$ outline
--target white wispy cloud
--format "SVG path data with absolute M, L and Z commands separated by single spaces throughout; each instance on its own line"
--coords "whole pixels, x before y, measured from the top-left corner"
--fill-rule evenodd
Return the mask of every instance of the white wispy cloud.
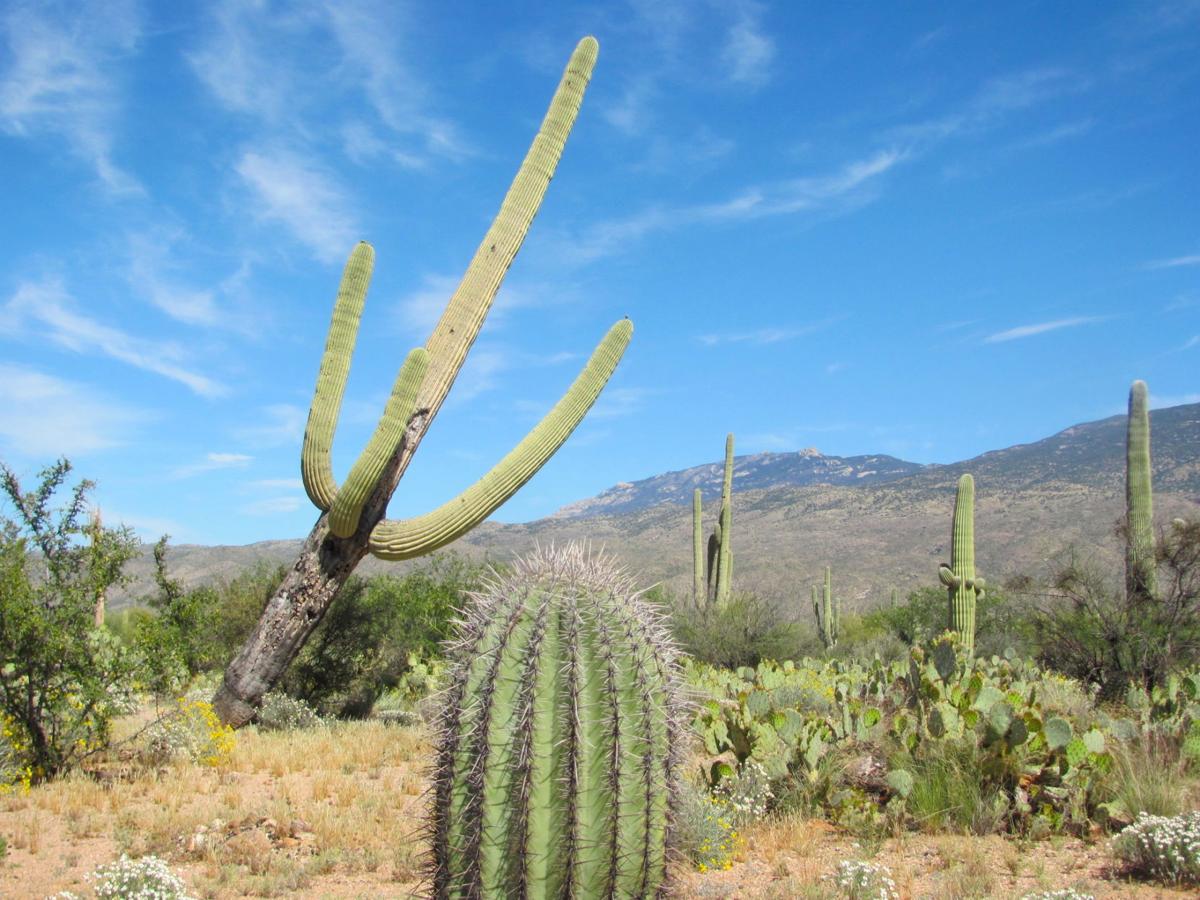
M 342 52 L 341 69 L 357 79 L 364 94 L 382 122 L 397 135 L 419 136 L 426 151 L 434 155 L 455 159 L 468 155 L 469 149 L 454 123 L 429 112 L 428 88 L 403 61 L 398 49 L 399 38 L 408 30 L 403 5 L 379 0 L 351 0 L 325 6 L 335 39 Z
M 432 112 L 431 90 L 408 62 L 414 55 L 405 40 L 411 31 L 408 5 L 374 0 L 348 0 L 334 4 L 307 2 L 283 8 L 253 0 L 224 0 L 211 6 L 209 27 L 188 58 L 195 75 L 223 108 L 248 117 L 270 134 L 313 140 L 321 136 L 331 111 L 343 119 L 348 100 L 364 100 L 366 113 L 341 124 L 342 148 L 354 162 L 382 156 L 408 167 L 422 167 L 428 157 L 460 159 L 470 152 L 453 121 Z
M 998 343 L 1025 338 L 1057 330 L 1104 321 L 1106 317 L 1098 316 L 1082 316 L 1049 321 L 1016 327 L 986 336 L 983 340 L 988 343 Z
M 1185 343 L 1181 349 L 1188 350 L 1200 346 L 1200 335 L 1195 335 L 1185 342 Z
M 120 61 L 134 52 L 142 31 L 137 5 L 131 0 L 106 0 L 65 5 L 38 3 L 12 3 L 0 17 L 0 27 L 7 50 L 0 58 L 8 60 L 0 72 L 0 128 L 16 136 L 55 135 L 65 140 L 74 154 L 90 165 L 106 188 L 115 193 L 137 193 L 142 190 L 137 180 L 114 162 L 115 126 L 120 104 L 120 86 L 114 74 Z
M 591 420 L 599 420 L 626 417 L 634 414 L 640 410 L 648 397 L 659 392 L 655 389 L 640 387 L 616 387 L 608 386 L 603 391 L 593 407 L 588 413 L 587 418 Z
M 403 333 L 422 343 L 433 330 L 447 306 L 449 300 L 461 281 L 461 276 L 438 273 L 427 273 L 422 277 L 420 287 L 400 298 L 395 307 L 395 314 Z M 576 290 L 569 284 L 519 280 L 506 282 L 499 291 L 488 314 L 488 327 L 494 329 L 505 322 L 510 315 L 520 310 L 544 308 L 568 302 Z
M 700 224 L 718 224 L 831 209 L 838 204 L 860 203 L 870 199 L 872 184 L 904 158 L 898 151 L 887 150 L 848 164 L 839 170 L 825 175 L 798 178 L 747 188 L 739 194 L 721 202 L 673 207 L 650 207 L 626 218 L 597 223 L 563 248 L 562 255 L 578 263 L 586 263 L 624 250 L 630 244 L 652 233 Z
M 332 176 L 314 162 L 293 152 L 277 150 L 246 151 L 236 165 L 236 170 L 257 198 L 252 207 L 258 218 L 283 225 L 322 262 L 331 263 L 341 260 L 354 244 L 358 230 L 348 197 Z
M 1152 270 L 1194 266 L 1200 265 L 1200 254 L 1191 254 L 1172 258 L 1168 258 L 1149 262 L 1145 264 L 1144 268 Z
M 260 409 L 255 421 L 234 430 L 234 436 L 239 440 L 258 448 L 266 448 L 284 445 L 294 445 L 298 447 L 302 441 L 308 414 L 307 410 L 296 405 L 287 403 L 268 404 Z
M 189 325 L 214 326 L 222 323 L 222 318 L 213 290 L 192 288 L 175 282 L 163 271 L 169 267 L 164 237 L 160 236 L 136 235 L 129 236 L 129 264 L 127 274 L 130 285 L 159 309 L 172 318 Z
M 298 478 L 274 478 L 272 479 L 259 479 L 251 481 L 245 483 L 243 487 L 248 490 L 286 490 L 301 491 L 304 489 L 302 479 Z
M 7 453 L 40 460 L 59 456 L 78 457 L 130 443 L 138 426 L 153 418 L 150 412 L 129 406 L 89 386 L 60 378 L 20 365 L 0 363 L 0 383 L 5 384 L 5 400 L 0 405 L 0 438 Z
M 307 502 L 305 497 L 296 495 L 288 495 L 268 498 L 243 505 L 238 510 L 241 514 L 253 516 L 265 516 L 278 515 L 296 512 Z
M 253 457 L 245 454 L 222 452 L 208 452 L 202 460 L 174 468 L 172 475 L 177 478 L 188 478 L 214 471 L 239 468 L 244 468 L 253 461 Z
M 801 326 L 783 327 L 768 327 L 750 331 L 722 333 L 711 333 L 697 336 L 698 342 L 707 347 L 729 344 L 744 343 L 755 345 L 767 345 L 792 340 L 820 329 L 821 323 Z
M 737 19 L 729 30 L 722 52 L 722 61 L 725 65 L 730 79 L 736 83 L 756 87 L 764 85 L 770 79 L 770 68 L 775 56 L 775 43 L 764 33 L 761 23 L 762 8 L 758 4 L 746 2 L 737 5 Z
M 224 385 L 183 365 L 184 351 L 175 343 L 142 338 L 87 316 L 74 309 L 74 301 L 60 281 L 49 279 L 38 282 L 22 282 L 15 293 L 4 307 L 5 323 L 0 329 L 15 335 L 28 331 L 31 325 L 39 326 L 44 336 L 61 347 L 75 352 L 99 354 L 179 382 L 201 396 L 214 397 L 227 393 Z

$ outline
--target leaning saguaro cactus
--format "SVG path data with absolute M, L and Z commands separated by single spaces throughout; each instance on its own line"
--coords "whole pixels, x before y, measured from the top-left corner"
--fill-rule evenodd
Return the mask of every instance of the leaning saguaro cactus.
M 696 489 L 693 499 L 693 553 L 694 573 L 693 596 L 698 606 L 708 599 L 718 604 L 725 604 L 732 597 L 732 549 L 731 544 L 734 435 L 727 434 L 721 505 L 717 521 L 707 543 L 707 560 L 702 556 L 703 550 L 701 515 L 701 491 Z
M 629 579 L 605 556 L 590 556 L 578 545 L 536 552 L 468 598 L 456 644 L 451 647 L 446 702 L 440 714 L 431 816 L 432 892 L 435 898 L 532 898 L 588 900 L 661 897 L 666 875 L 666 841 L 680 755 L 685 746 L 681 680 L 664 620 L 633 591 Z
M 952 554 L 950 564 L 939 566 L 939 579 L 948 588 L 949 604 L 949 628 L 959 634 L 962 646 L 969 654 L 974 652 L 976 602 L 984 596 L 985 580 L 975 574 L 973 526 L 974 516 L 974 483 L 971 474 L 963 474 L 958 481 L 952 527 Z
M 827 566 L 825 570 L 823 591 L 816 585 L 812 585 L 812 602 L 818 633 L 823 645 L 827 649 L 831 649 L 836 646 L 839 634 L 840 614 L 840 601 L 833 596 L 831 585 L 831 567 Z
M 1131 599 L 1152 600 L 1156 595 L 1155 546 L 1153 527 L 1149 415 L 1147 384 L 1139 379 L 1132 384 L 1129 396 L 1127 434 L 1126 503 L 1126 594 Z
M 628 319 L 614 325 L 562 399 L 516 447 L 474 485 L 438 509 L 405 521 L 383 521 L 386 505 L 456 377 L 543 198 L 577 114 L 598 53 L 596 40 L 584 38 L 573 53 L 541 126 L 495 218 L 427 343 L 407 354 L 377 429 L 341 486 L 333 479 L 330 451 L 373 262 L 373 249 L 363 242 L 354 249 L 343 276 L 316 385 L 301 456 L 303 481 L 310 499 L 322 511 L 297 560 L 265 608 L 257 626 L 228 667 L 212 704 L 223 722 L 238 726 L 252 718 L 264 693 L 277 681 L 318 623 L 348 577 L 367 552 L 386 559 L 404 559 L 428 553 L 472 529 L 521 487 L 563 443 L 590 407 L 618 363 L 633 331 Z

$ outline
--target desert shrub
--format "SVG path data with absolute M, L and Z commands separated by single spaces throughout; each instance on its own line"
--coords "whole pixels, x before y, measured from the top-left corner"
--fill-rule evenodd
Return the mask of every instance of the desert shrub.
M 134 860 L 123 854 L 116 862 L 100 866 L 94 873 L 85 876 L 91 884 L 95 900 L 191 900 L 187 894 L 184 882 L 172 872 L 166 862 L 156 856 L 147 856 Z M 70 892 L 61 892 L 48 900 L 81 900 L 78 896 Z
M 697 660 L 724 668 L 753 667 L 767 659 L 782 660 L 797 657 L 799 631 L 795 623 L 787 621 L 773 604 L 757 595 L 743 592 L 734 594 L 726 604 L 709 603 L 697 609 L 690 599 L 677 599 L 672 607 L 671 622 L 674 637 L 682 649 Z
M 1098 793 L 1103 802 L 1103 810 L 1114 823 L 1128 824 L 1141 814 L 1163 817 L 1175 816 L 1186 809 L 1189 781 L 1186 771 L 1186 763 L 1181 758 L 1178 743 L 1172 736 L 1150 732 L 1140 734 L 1133 741 L 1115 742 L 1112 750 L 1113 766 L 1102 778 Z
M 1077 679 L 1098 686 L 1104 700 L 1123 697 L 1132 684 L 1148 690 L 1164 684 L 1172 672 L 1200 665 L 1200 519 L 1189 521 L 1179 520 L 1160 532 L 1155 549 L 1158 588 L 1156 596 L 1126 591 L 1120 573 L 1109 573 L 1075 551 L 1068 550 L 1057 565 L 1048 586 L 1041 588 L 1028 580 L 1022 588 L 1029 596 L 1038 598 L 1034 620 L 1041 662 Z
M 80 482 L 60 509 L 50 506 L 72 468 L 65 459 L 40 472 L 40 485 L 26 494 L 11 471 L 0 464 L 0 490 L 15 512 L 15 520 L 0 516 L 0 712 L 10 733 L 8 755 L 19 754 L 19 764 L 34 782 L 58 775 L 107 742 L 110 722 L 125 707 L 133 667 L 132 657 L 117 640 L 94 624 L 97 601 L 110 588 L 121 581 L 124 564 L 136 553 L 136 538 L 126 529 L 109 529 L 81 522 L 91 481 Z
M 764 768 L 754 760 L 747 760 L 739 769 L 721 779 L 713 789 L 713 796 L 723 803 L 728 817 L 735 827 L 744 827 L 765 817 L 771 807 L 774 797 L 772 782 Z
M 319 727 L 325 723 L 316 710 L 303 700 L 291 697 L 281 692 L 273 691 L 265 695 L 254 720 L 260 730 L 267 731 L 287 731 Z
M 904 601 L 894 606 L 882 606 L 864 615 L 864 628 L 870 631 L 878 628 L 891 635 L 906 648 L 928 642 L 947 629 L 949 616 L 947 589 L 931 586 L 912 591 Z M 1012 596 L 990 588 L 976 604 L 975 652 L 981 656 L 1003 655 L 1010 648 L 1019 655 L 1029 654 L 1034 648 L 1034 633 L 1027 614 L 1023 597 Z
M 1062 889 L 1038 892 L 1023 895 L 1021 900 L 1095 900 L 1094 895 L 1081 892 L 1073 888 Z
M 448 635 L 450 622 L 464 592 L 475 587 L 483 570 L 454 555 L 441 554 L 403 577 L 386 576 L 368 580 L 351 577 L 284 677 L 280 686 L 287 694 L 305 700 L 322 715 L 355 718 L 367 717 L 384 691 L 398 687 L 414 661 L 440 656 L 441 643 Z
M 1200 810 L 1184 815 L 1169 817 L 1139 815 L 1135 822 L 1116 837 L 1113 844 L 1115 855 L 1135 872 L 1173 883 L 1200 883 Z
M 982 753 L 972 735 L 965 740 L 928 742 L 915 757 L 894 760 L 893 766 L 910 772 L 913 777 L 912 788 L 906 799 L 906 811 L 922 829 L 935 832 L 950 832 L 986 835 L 1005 831 L 1009 812 L 1008 786 L 1016 781 L 1017 773 L 996 765 L 1000 760 Z
M 256 566 L 216 585 L 213 589 L 215 593 L 215 612 L 209 620 L 202 644 L 207 658 L 213 661 L 213 668 L 224 669 L 243 644 L 257 624 L 267 602 L 287 574 L 286 566 L 260 562 Z
M 160 716 L 141 733 L 139 743 L 139 757 L 144 764 L 158 764 L 174 761 L 189 761 L 215 766 L 227 759 L 236 745 L 232 728 L 222 724 L 208 701 L 180 697 L 176 702 L 175 708 Z
M 166 556 L 168 536 L 164 535 L 154 547 L 155 581 L 159 592 L 145 599 L 149 608 L 132 620 L 132 643 L 139 655 L 139 677 L 145 687 L 160 695 L 176 693 L 196 674 L 212 668 L 217 663 L 218 651 L 210 637 L 214 618 L 219 613 L 216 589 L 205 587 L 185 591 L 179 581 L 169 578 L 166 569 Z
M 711 794 L 708 790 L 689 781 L 681 785 L 681 794 L 672 831 L 672 847 L 700 871 L 725 870 L 731 868 L 739 840 L 733 817 L 724 800 Z
M 845 860 L 839 863 L 835 871 L 828 877 L 835 887 L 839 897 L 848 900 L 899 900 L 900 895 L 894 880 L 888 867 L 882 864 L 858 860 Z

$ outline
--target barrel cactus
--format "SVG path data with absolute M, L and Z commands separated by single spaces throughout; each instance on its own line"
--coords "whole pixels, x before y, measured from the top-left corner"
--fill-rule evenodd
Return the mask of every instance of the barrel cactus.
M 439 720 L 431 818 L 433 895 L 438 898 L 648 898 L 665 895 L 667 839 L 686 724 L 676 655 L 661 615 L 641 600 L 628 577 L 608 558 L 573 544 L 561 549 L 538 550 L 467 598 L 457 642 L 450 647 L 449 685 Z

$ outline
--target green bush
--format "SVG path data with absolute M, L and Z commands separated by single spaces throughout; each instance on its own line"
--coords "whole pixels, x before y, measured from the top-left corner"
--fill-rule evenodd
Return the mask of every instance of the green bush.
M 304 701 L 273 690 L 265 695 L 254 721 L 261 731 L 286 731 L 320 727 L 325 723 L 317 712 Z
M 674 636 L 681 648 L 695 659 L 711 665 L 732 668 L 743 666 L 753 667 L 768 659 L 782 660 L 795 657 L 799 648 L 799 629 L 795 623 L 786 621 L 774 605 L 754 593 L 735 593 L 726 604 L 709 603 L 698 609 L 689 599 L 674 601 L 671 613 L 671 624 Z
M 92 482 L 80 481 L 62 508 L 54 509 L 50 504 L 72 468 L 65 459 L 40 472 L 40 485 L 30 493 L 23 492 L 14 473 L 0 464 L 3 494 L 16 513 L 16 520 L 0 516 L 0 719 L 6 732 L 7 756 L 18 756 L 17 765 L 32 782 L 55 776 L 78 763 L 83 756 L 107 743 L 111 719 L 127 708 L 134 660 L 117 640 L 94 624 L 97 600 L 122 579 L 122 567 L 136 552 L 137 541 L 127 529 L 108 529 L 80 522 Z
M 400 686 L 413 661 L 440 655 L 441 642 L 449 635 L 449 625 L 465 591 L 476 587 L 482 569 L 456 556 L 443 553 L 403 577 L 385 576 L 367 580 L 352 576 L 279 684 L 283 691 L 312 705 L 321 715 L 351 718 L 366 718 L 383 692 Z
M 912 591 L 906 600 L 894 606 L 879 607 L 863 616 L 863 626 L 869 633 L 878 628 L 893 636 L 906 648 L 929 641 L 948 629 L 949 603 L 946 589 L 931 586 Z M 977 601 L 975 645 L 976 655 L 983 656 L 1002 655 L 1010 648 L 1020 656 L 1028 655 L 1034 651 L 1034 632 L 1024 600 L 990 588 L 984 597 Z

